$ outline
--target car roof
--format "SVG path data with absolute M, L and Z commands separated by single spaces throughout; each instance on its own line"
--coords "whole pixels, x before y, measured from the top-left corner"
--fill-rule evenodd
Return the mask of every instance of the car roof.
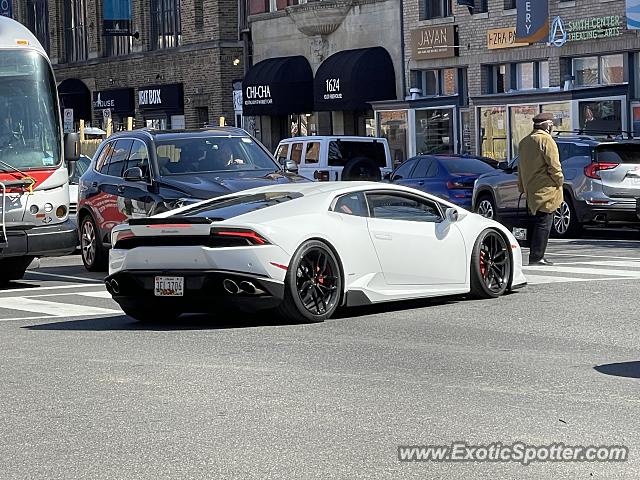
M 206 127 L 208 128 L 175 130 L 160 130 L 145 128 L 128 131 L 117 132 L 108 139 L 126 137 L 147 138 L 151 138 L 155 140 L 174 140 L 188 138 L 217 137 L 250 137 L 249 133 L 242 129 L 234 127 Z
M 305 141 L 317 141 L 325 139 L 347 140 L 368 141 L 386 141 L 386 139 L 379 137 L 356 136 L 340 135 L 318 135 L 314 136 L 303 136 L 286 138 L 281 140 L 280 143 L 298 142 Z

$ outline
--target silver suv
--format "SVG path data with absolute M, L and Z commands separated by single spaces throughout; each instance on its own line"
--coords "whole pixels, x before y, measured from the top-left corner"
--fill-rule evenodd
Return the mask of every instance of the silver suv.
M 640 220 L 637 213 L 640 194 L 640 142 L 628 140 L 601 141 L 585 136 L 555 137 L 565 178 L 564 189 L 564 201 L 554 215 L 552 233 L 559 237 L 578 236 L 584 224 L 638 224 Z M 511 226 L 525 226 L 527 217 L 526 198 L 517 191 L 517 171 L 519 158 L 515 157 L 509 164 L 502 163 L 499 170 L 480 176 L 475 183 L 473 197 L 473 210 L 486 217 L 495 219 Z

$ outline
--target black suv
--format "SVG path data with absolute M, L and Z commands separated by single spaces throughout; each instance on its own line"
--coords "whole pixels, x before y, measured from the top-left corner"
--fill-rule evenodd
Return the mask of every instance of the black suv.
M 114 226 L 130 218 L 145 217 L 195 202 L 242 190 L 273 184 L 306 181 L 300 176 L 283 171 L 265 147 L 243 130 L 231 126 L 195 130 L 165 131 L 142 129 L 115 134 L 102 143 L 93 158 L 90 166 L 80 179 L 79 190 L 78 221 L 82 258 L 86 268 L 91 271 L 104 269 L 107 262 L 107 251 L 110 246 L 110 232 Z

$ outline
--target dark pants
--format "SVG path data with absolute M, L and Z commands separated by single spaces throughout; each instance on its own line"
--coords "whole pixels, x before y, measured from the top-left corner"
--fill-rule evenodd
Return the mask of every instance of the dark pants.
M 530 252 L 529 259 L 530 263 L 539 261 L 544 257 L 550 235 L 553 219 L 553 213 L 550 213 L 538 211 L 535 215 L 531 216 Z

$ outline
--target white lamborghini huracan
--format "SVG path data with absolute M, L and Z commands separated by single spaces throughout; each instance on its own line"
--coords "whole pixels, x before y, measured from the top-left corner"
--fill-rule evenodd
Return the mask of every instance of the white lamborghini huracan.
M 215 312 L 223 303 L 249 309 L 276 308 L 285 316 L 296 320 L 321 321 L 330 317 L 338 307 L 467 293 L 479 298 L 491 298 L 527 284 L 522 269 L 522 256 L 517 241 L 505 227 L 433 196 L 409 188 L 383 183 L 355 182 L 291 184 L 258 188 L 208 200 L 148 218 L 134 219 L 113 229 L 109 265 L 109 275 L 105 281 L 108 290 L 128 315 L 140 320 L 176 317 L 182 313 Z

